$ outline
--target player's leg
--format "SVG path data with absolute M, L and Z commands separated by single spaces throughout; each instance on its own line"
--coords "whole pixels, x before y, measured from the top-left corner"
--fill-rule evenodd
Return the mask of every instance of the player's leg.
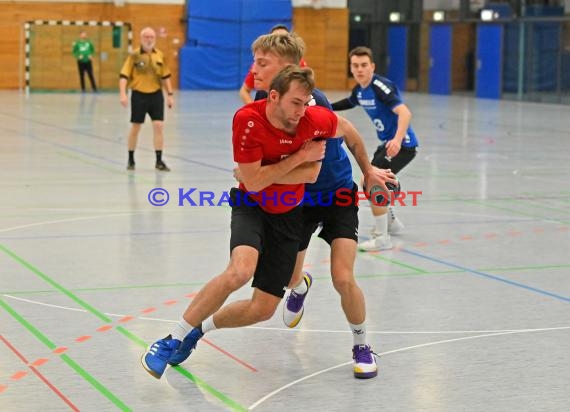
M 370 201 L 370 206 L 373 217 L 374 224 L 370 233 L 370 239 L 358 244 L 358 249 L 366 251 L 388 250 L 392 248 L 391 240 L 388 228 L 388 206 L 382 206 L 379 204 L 374 204 L 375 202 Z M 381 144 L 376 151 L 371 162 L 372 165 L 383 169 L 391 169 L 391 160 L 387 157 L 385 144 Z M 396 173 L 393 169 L 392 172 Z
M 390 166 L 394 174 L 398 174 L 402 170 L 416 157 L 416 148 L 401 147 L 400 151 L 395 157 L 391 159 Z M 391 234 L 396 234 L 401 232 L 404 228 L 403 224 L 396 214 L 395 207 L 398 203 L 393 200 L 388 208 L 388 232 Z
M 341 305 L 353 335 L 353 345 L 354 375 L 358 378 L 371 378 L 377 376 L 377 366 L 370 346 L 367 341 L 366 328 L 366 313 L 364 296 L 354 277 L 353 271 L 356 254 L 356 241 L 352 239 L 342 238 L 337 238 L 332 242 L 331 249 L 331 273 L 334 287 L 341 297 Z
M 289 286 L 290 291 L 285 300 L 283 307 L 283 320 L 286 326 L 292 328 L 298 325 L 304 313 L 304 303 L 313 281 L 311 274 L 303 269 L 307 249 L 311 239 L 312 235 L 317 228 L 321 219 L 320 215 L 319 206 L 313 207 L 303 206 L 303 226 L 300 245 L 296 260 L 295 267 Z
M 283 307 L 283 321 L 287 327 L 293 328 L 298 325 L 304 313 L 304 303 L 313 281 L 312 277 L 310 273 L 302 270 L 303 268 L 306 252 L 306 248 L 303 250 L 298 252 L 294 271 L 289 285 L 290 291 L 285 300 Z
M 77 62 L 79 75 L 81 88 L 82 92 L 85 92 L 85 81 L 84 77 L 85 71 L 84 63 L 78 60 Z
M 257 206 L 249 206 L 243 202 L 244 193 L 233 187 L 230 193 L 232 204 L 231 237 L 230 241 L 231 257 L 226 270 L 206 284 L 188 306 L 180 320 L 168 336 L 156 342 L 143 354 L 142 363 L 145 369 L 156 378 L 160 378 L 164 372 L 168 363 L 177 364 L 185 360 L 195 347 L 197 342 L 206 330 L 202 329 L 202 321 L 209 329 L 216 329 L 211 315 L 220 308 L 231 293 L 241 287 L 251 279 L 256 269 L 263 239 L 264 227 L 264 220 Z M 287 280 L 291 277 L 289 273 Z M 176 359 L 172 359 L 175 354 Z
M 93 72 L 93 66 L 91 61 L 87 61 L 89 62 L 86 62 L 86 70 L 89 77 L 90 83 L 93 91 L 96 92 L 97 90 Z

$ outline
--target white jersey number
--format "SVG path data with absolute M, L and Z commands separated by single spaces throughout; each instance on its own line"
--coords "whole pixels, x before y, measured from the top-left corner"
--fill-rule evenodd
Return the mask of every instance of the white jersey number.
M 377 131 L 382 132 L 385 130 L 385 126 L 384 125 L 380 119 L 374 119 L 373 122 Z

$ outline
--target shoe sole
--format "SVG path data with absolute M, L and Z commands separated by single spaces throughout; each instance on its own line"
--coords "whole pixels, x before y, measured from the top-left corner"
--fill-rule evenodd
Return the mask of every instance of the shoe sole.
M 161 376 L 163 376 L 156 373 L 156 372 L 149 368 L 144 359 L 146 354 L 146 351 L 141 357 L 141 363 L 144 369 L 152 376 L 157 379 L 161 379 Z
M 368 379 L 376 377 L 378 373 L 378 372 L 377 368 L 375 371 L 367 372 L 354 372 L 354 377 L 358 379 Z
M 288 325 L 284 318 L 283 319 L 284 322 L 286 326 L 290 328 L 294 328 L 298 325 L 302 318 L 304 313 L 304 307 L 303 307 L 299 315 L 289 324 Z

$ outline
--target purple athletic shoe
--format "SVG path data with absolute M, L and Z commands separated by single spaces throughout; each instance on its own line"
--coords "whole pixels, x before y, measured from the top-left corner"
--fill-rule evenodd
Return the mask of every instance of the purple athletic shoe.
M 354 370 L 354 375 L 356 378 L 365 379 L 372 378 L 377 376 L 377 366 L 370 345 L 355 345 L 353 348 Z
M 304 281 L 307 286 L 307 290 L 304 294 L 300 294 L 296 293 L 293 288 L 288 296 L 284 305 L 283 306 L 283 320 L 286 326 L 290 328 L 293 328 L 298 325 L 303 315 L 304 311 L 304 301 L 312 284 L 312 276 L 308 272 L 304 272 Z

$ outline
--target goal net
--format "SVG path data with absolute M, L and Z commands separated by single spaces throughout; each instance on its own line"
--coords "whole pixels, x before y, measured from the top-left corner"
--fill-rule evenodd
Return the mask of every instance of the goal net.
M 118 86 L 118 75 L 122 65 L 131 49 L 132 39 L 131 24 L 118 22 L 50 21 L 31 21 L 24 24 L 25 38 L 25 83 L 26 91 L 81 91 L 77 62 L 72 53 L 73 43 L 78 40 L 81 32 L 86 31 L 89 40 L 93 43 L 95 50 L 92 62 L 95 81 L 99 90 L 116 90 Z M 90 85 L 87 74 L 85 77 L 86 85 Z

